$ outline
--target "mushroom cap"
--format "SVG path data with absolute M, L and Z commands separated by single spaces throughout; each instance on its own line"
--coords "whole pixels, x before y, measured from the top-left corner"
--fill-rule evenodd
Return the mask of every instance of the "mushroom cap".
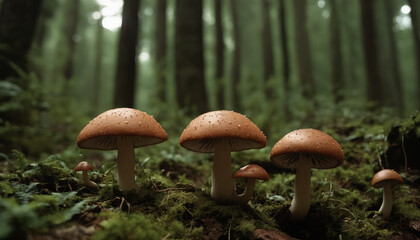
M 87 149 L 108 150 L 113 150 L 117 149 L 117 137 L 122 136 L 131 137 L 133 142 L 133 147 L 139 147 L 156 144 L 167 140 L 167 135 L 165 131 L 155 119 L 150 115 L 137 109 L 127 108 L 116 108 L 104 112 L 93 119 L 82 129 L 77 139 L 77 145 L 81 148 Z
M 344 154 L 341 147 L 337 141 L 327 134 L 321 131 L 314 129 L 298 129 L 287 134 L 276 143 L 271 152 L 270 159 L 273 164 L 281 168 L 296 168 L 296 164 L 299 159 L 301 154 L 307 154 L 306 159 L 310 160 L 309 162 L 312 168 L 326 169 L 338 167 L 343 163 L 344 158 Z
M 250 149 L 256 149 L 266 147 L 266 138 L 262 131 L 250 120 L 244 115 L 232 111 L 222 110 L 205 113 L 193 119 L 190 123 L 184 130 L 180 137 L 179 143 L 183 147 L 192 151 L 203 153 L 213 153 L 215 149 L 214 144 L 217 141 L 223 139 L 227 139 L 229 143 L 231 151 L 240 151 Z
M 371 185 L 376 188 L 380 188 L 384 187 L 385 184 L 389 184 L 389 183 L 393 185 L 402 183 L 404 182 L 401 176 L 395 171 L 391 169 L 383 169 L 375 174 L 372 180 Z
M 83 161 L 79 163 L 74 169 L 75 172 L 80 171 L 93 171 L 93 166 L 87 162 L 85 161 Z
M 250 164 L 243 167 L 236 171 L 232 176 L 234 178 L 253 178 L 263 180 L 269 180 L 269 177 L 267 173 L 264 168 L 263 168 L 258 165 L 254 164 Z

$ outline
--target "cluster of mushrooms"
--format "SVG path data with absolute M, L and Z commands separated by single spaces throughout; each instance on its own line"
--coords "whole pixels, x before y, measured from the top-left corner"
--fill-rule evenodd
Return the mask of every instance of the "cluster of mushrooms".
M 242 167 L 232 174 L 231 157 L 231 152 L 252 149 L 259 149 L 266 146 L 266 138 L 262 131 L 250 120 L 246 116 L 232 111 L 221 110 L 205 113 L 192 120 L 182 133 L 179 140 L 180 145 L 189 150 L 200 153 L 214 153 L 212 172 L 211 197 L 222 202 L 234 202 L 246 205 L 253 195 L 256 179 L 263 180 L 269 180 L 267 172 L 260 166 L 253 164 Z M 145 112 L 129 108 L 119 108 L 109 110 L 99 115 L 87 124 L 80 133 L 77 139 L 77 144 L 80 148 L 102 150 L 118 150 L 117 167 L 117 173 L 119 188 L 125 191 L 134 189 L 139 190 L 134 174 L 135 160 L 134 148 L 157 144 L 168 139 L 166 132 L 154 118 Z M 305 218 L 310 208 L 311 190 L 311 168 L 328 169 L 338 167 L 343 163 L 344 155 L 341 147 L 336 140 L 324 132 L 314 129 L 299 129 L 289 133 L 279 140 L 272 149 L 270 156 L 271 161 L 276 167 L 295 169 L 296 171 L 294 196 L 290 208 L 290 220 L 299 221 Z M 392 185 L 403 182 L 401 176 L 393 170 L 387 169 L 377 172 L 372 181 L 372 187 L 383 187 L 383 201 L 379 213 L 386 217 L 390 215 L 392 204 Z M 97 184 L 90 181 L 86 171 L 93 170 L 92 166 L 85 161 L 76 166 L 75 171 L 83 171 L 83 179 L 87 186 L 97 188 Z M 247 178 L 247 186 L 243 194 L 236 193 L 234 178 Z

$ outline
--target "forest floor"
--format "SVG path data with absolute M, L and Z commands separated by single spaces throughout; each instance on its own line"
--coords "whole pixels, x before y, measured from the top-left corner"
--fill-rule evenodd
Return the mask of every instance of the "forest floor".
M 408 119 L 386 126 L 383 121 L 368 117 L 362 120 L 342 121 L 321 128 L 339 142 L 345 154 L 344 164 L 338 168 L 325 170 L 312 169 L 312 184 L 311 207 L 305 220 L 297 223 L 289 221 L 289 208 L 294 190 L 294 171 L 279 169 L 270 163 L 269 156 L 272 144 L 263 149 L 232 153 L 232 166 L 234 170 L 251 163 L 258 164 L 266 169 L 270 177 L 270 181 L 258 181 L 251 201 L 246 205 L 240 205 L 217 202 L 210 197 L 210 178 L 213 155 L 190 152 L 179 146 L 177 139 L 172 138 L 161 144 L 137 149 L 135 170 L 139 191 L 122 192 L 118 188 L 115 170 L 116 151 L 79 150 L 74 144 L 52 155 L 39 155 L 38 159 L 30 159 L 17 150 L 1 155 L 0 192 L 0 239 L 293 239 L 420 239 L 420 172 L 418 167 L 420 130 L 420 113 Z M 371 186 L 371 180 L 376 171 L 390 167 L 395 168 L 406 182 L 393 188 L 394 201 L 391 216 L 386 218 L 376 214 L 382 202 L 382 191 Z M 89 173 L 90 179 L 98 184 L 100 188 L 89 188 L 82 183 L 81 174 L 72 170 L 79 161 L 88 161 L 94 165 L 95 170 Z M 242 192 L 246 181 L 236 180 L 238 192 Z M 407 158 L 407 165 L 404 158 L 398 159 L 389 156 L 401 156 L 402 152 Z M 399 143 L 402 138 L 405 142 L 404 146 Z

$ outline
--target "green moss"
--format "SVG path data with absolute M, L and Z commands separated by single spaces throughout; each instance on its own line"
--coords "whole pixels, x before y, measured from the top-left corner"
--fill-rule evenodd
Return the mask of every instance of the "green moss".
M 100 218 L 105 218 L 105 220 L 100 223 L 102 229 L 98 231 L 94 234 L 93 239 L 101 240 L 102 239 L 148 239 L 152 240 L 157 239 L 161 239 L 167 235 L 166 231 L 159 224 L 149 217 L 139 213 L 127 215 L 124 213 L 106 212 L 101 214 Z

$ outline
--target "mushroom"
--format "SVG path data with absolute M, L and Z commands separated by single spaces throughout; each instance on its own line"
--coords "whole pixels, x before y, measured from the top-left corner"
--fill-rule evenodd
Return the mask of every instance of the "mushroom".
M 299 129 L 289 133 L 282 138 L 276 143 L 271 152 L 270 158 L 273 164 L 281 168 L 289 168 L 296 169 L 295 186 L 295 193 L 290 208 L 291 216 L 291 220 L 296 221 L 304 219 L 308 212 L 310 207 L 311 183 L 311 168 L 326 169 L 334 168 L 339 166 L 343 163 L 344 155 L 340 145 L 329 135 L 321 131 L 314 129 Z
M 234 181 L 232 177 L 231 157 L 230 155 L 231 151 L 240 151 L 250 149 L 256 149 L 266 147 L 266 138 L 260 129 L 251 121 L 246 116 L 232 111 L 221 110 L 205 113 L 192 120 L 188 126 L 184 130 L 180 137 L 179 144 L 189 150 L 201 153 L 214 153 L 214 157 L 212 171 L 212 181 L 211 196 L 215 199 L 223 201 L 234 201 L 237 196 L 234 186 Z
M 83 180 L 86 185 L 93 188 L 98 188 L 98 185 L 94 182 L 90 180 L 88 175 L 87 172 L 88 171 L 93 171 L 93 166 L 87 162 L 85 161 L 83 161 L 79 163 L 74 169 L 75 172 L 82 171 L 83 176 Z
M 396 171 L 389 169 L 383 169 L 375 174 L 372 180 L 371 185 L 376 188 L 383 188 L 383 199 L 382 204 L 378 212 L 384 216 L 384 217 L 388 217 L 390 215 L 392 208 L 392 204 L 393 200 L 392 195 L 392 186 L 398 184 L 402 183 L 404 182 L 402 178 Z
M 263 168 L 258 165 L 254 164 L 250 164 L 252 165 L 247 165 L 241 168 L 234 173 L 232 177 L 235 178 L 247 178 L 247 183 L 246 188 L 243 194 L 237 196 L 236 202 L 240 203 L 241 204 L 246 204 L 250 199 L 251 198 L 254 191 L 256 179 L 263 180 L 269 180 L 269 177 L 267 173 Z
M 167 135 L 165 131 L 153 117 L 144 112 L 135 109 L 127 108 L 115 108 L 107 111 L 99 115 L 83 128 L 77 139 L 77 144 L 80 148 L 102 150 L 118 150 L 117 167 L 118 183 L 121 190 L 139 189 L 135 181 L 134 172 L 135 157 L 134 148 L 157 144 L 167 140 Z

